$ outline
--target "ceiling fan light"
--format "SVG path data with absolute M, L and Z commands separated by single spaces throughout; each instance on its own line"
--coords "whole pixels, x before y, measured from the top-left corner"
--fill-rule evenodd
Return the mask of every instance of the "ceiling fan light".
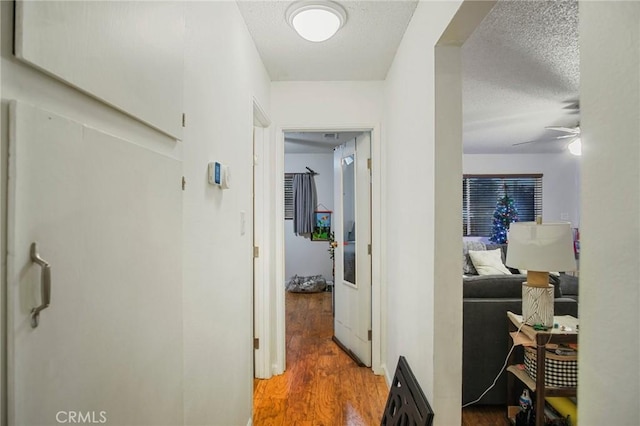
M 341 6 L 336 3 L 329 1 L 317 0 L 297 2 L 291 5 L 287 11 L 286 17 L 289 24 L 300 36 L 309 41 L 316 42 L 326 41 L 330 38 L 343 26 L 346 21 L 346 12 Z
M 582 151 L 581 140 L 580 138 L 576 138 L 570 143 L 569 143 L 567 147 L 570 153 L 577 156 L 580 156 Z

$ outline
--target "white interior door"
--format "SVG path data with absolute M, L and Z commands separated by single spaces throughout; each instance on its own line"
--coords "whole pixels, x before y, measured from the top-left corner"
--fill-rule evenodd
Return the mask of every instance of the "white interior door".
M 335 338 L 349 351 L 366 366 L 371 366 L 371 258 L 370 254 L 371 244 L 371 182 L 369 164 L 371 148 L 370 133 L 366 132 L 334 150 L 334 204 L 335 212 L 334 227 L 335 237 L 338 244 L 335 254 L 335 309 L 334 332 Z
M 9 425 L 54 425 L 62 423 L 103 423 L 117 425 L 174 425 L 183 423 L 182 380 L 182 282 L 181 238 L 182 220 L 181 161 L 103 133 L 67 119 L 22 103 L 11 103 L 8 226 L 8 263 Z M 30 247 L 35 241 L 41 257 L 50 264 L 50 306 L 40 312 L 38 327 L 32 328 L 31 310 L 42 303 L 43 269 L 31 260 Z

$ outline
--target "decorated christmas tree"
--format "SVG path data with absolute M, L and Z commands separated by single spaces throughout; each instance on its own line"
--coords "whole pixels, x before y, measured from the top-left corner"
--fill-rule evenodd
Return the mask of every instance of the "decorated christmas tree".
M 498 244 L 502 244 L 507 242 L 507 230 L 509 229 L 510 223 L 518 221 L 518 213 L 514 203 L 514 199 L 508 196 L 506 185 L 505 186 L 505 195 L 497 201 L 496 208 L 493 215 L 492 232 L 490 239 L 490 241 Z

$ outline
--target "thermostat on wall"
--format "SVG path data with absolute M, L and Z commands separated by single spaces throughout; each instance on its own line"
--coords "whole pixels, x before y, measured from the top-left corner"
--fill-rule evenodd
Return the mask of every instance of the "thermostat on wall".
M 217 185 L 224 189 L 228 189 L 230 186 L 230 178 L 229 167 L 225 165 L 218 162 L 213 162 L 208 164 L 208 180 L 210 184 Z

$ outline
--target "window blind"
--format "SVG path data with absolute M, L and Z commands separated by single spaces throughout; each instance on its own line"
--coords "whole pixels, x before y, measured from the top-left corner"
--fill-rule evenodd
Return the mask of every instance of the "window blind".
M 293 196 L 293 173 L 285 173 L 284 180 L 284 220 L 292 220 L 293 218 L 294 207 Z
M 535 221 L 535 217 L 542 214 L 542 174 L 531 174 L 527 175 L 463 175 L 463 236 L 475 236 L 490 237 L 492 228 L 493 216 L 498 200 L 506 195 L 513 199 L 518 215 L 518 221 Z

